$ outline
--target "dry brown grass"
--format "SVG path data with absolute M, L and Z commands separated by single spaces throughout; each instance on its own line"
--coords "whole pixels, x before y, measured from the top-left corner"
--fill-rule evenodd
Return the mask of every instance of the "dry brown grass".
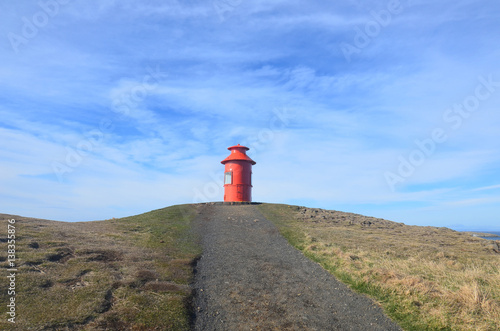
M 369 294 L 381 303 L 388 314 L 408 330 L 436 329 L 465 330 L 500 330 L 500 256 L 494 243 L 483 239 L 444 228 L 409 226 L 384 220 L 365 217 L 360 215 L 281 205 L 261 205 L 261 209 L 267 217 L 275 222 L 290 242 L 356 290 Z

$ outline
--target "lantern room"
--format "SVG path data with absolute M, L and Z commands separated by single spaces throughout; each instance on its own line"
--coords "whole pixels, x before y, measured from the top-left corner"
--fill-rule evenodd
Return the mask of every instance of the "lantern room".
M 257 163 L 245 154 L 250 148 L 239 145 L 233 146 L 228 148 L 231 152 L 229 156 L 220 162 L 225 165 L 224 182 L 224 201 L 229 202 L 252 202 L 251 191 L 252 186 L 251 184 L 252 166 Z

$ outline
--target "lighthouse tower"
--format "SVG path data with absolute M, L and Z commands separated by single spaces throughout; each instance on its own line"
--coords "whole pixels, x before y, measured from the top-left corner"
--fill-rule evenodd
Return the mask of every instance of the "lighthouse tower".
M 252 165 L 257 164 L 250 157 L 246 155 L 246 151 L 250 148 L 239 145 L 233 146 L 228 148 L 231 152 L 229 156 L 220 162 L 225 165 L 224 182 L 224 201 L 229 202 L 252 202 L 251 192 L 252 184 L 251 186 Z

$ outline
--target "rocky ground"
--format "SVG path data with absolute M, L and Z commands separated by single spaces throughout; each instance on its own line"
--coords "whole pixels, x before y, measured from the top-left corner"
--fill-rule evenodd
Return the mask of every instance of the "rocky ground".
M 208 204 L 199 206 L 199 215 L 195 226 L 201 237 L 203 249 L 203 253 L 195 268 L 194 330 L 400 330 L 400 328 L 384 315 L 381 309 L 367 297 L 354 293 L 317 264 L 308 259 L 290 245 L 279 233 L 276 227 L 262 216 L 254 205 L 218 205 Z

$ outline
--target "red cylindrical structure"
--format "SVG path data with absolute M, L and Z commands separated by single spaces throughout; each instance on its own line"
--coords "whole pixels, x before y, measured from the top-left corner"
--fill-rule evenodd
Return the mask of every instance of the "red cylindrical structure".
M 239 144 L 228 148 L 232 153 L 220 163 L 225 164 L 224 185 L 224 201 L 233 202 L 252 202 L 251 192 L 252 184 L 251 186 L 252 165 L 256 165 L 256 162 L 246 155 L 246 151 L 250 149 Z

